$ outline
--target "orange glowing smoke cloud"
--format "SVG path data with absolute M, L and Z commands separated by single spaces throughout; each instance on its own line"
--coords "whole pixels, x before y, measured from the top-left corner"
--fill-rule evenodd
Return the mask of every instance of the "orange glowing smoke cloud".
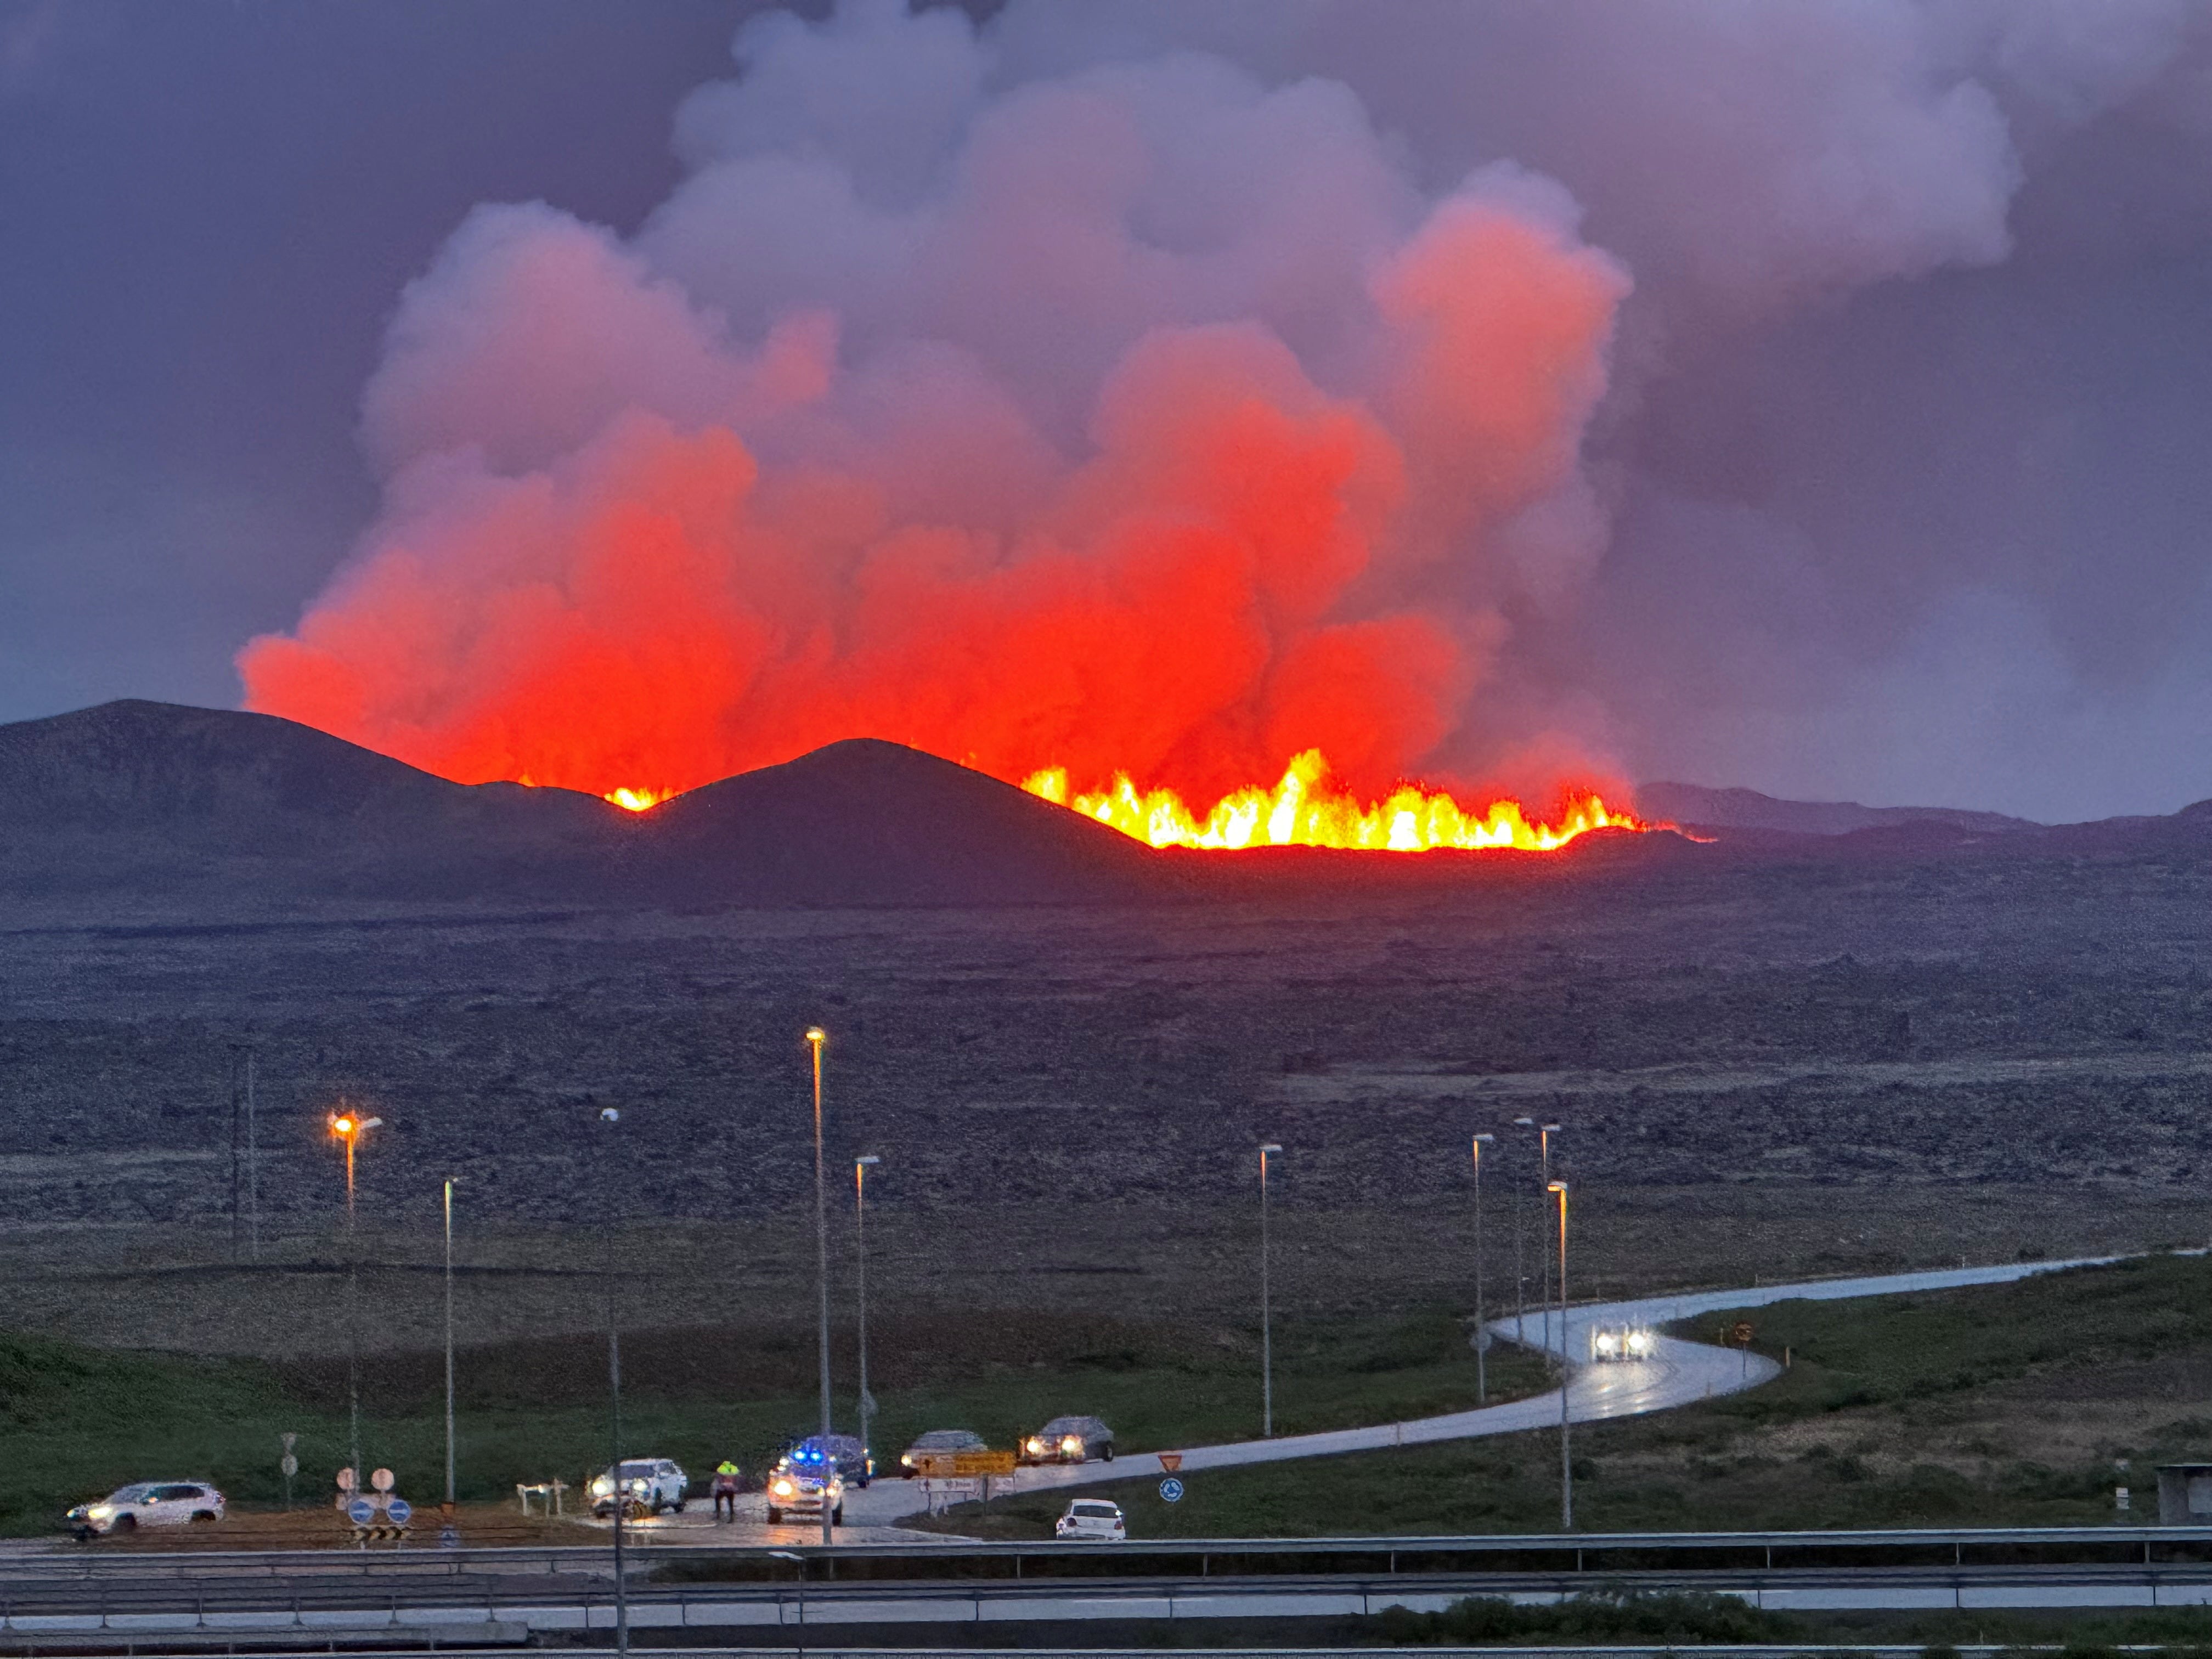
M 1401 779 L 1494 777 L 1506 735 L 1468 723 L 1482 687 L 1506 684 L 1511 617 L 1565 603 L 1594 562 L 1603 518 L 1579 459 L 1627 276 L 1580 237 L 1565 191 L 1510 168 L 1431 194 L 1341 88 L 1266 86 L 1182 57 L 992 92 L 988 56 L 957 11 L 877 4 L 749 33 L 744 76 L 685 104 L 681 146 L 694 170 L 630 240 L 542 204 L 477 208 L 403 298 L 363 404 L 363 438 L 385 491 L 379 520 L 291 631 L 254 639 L 238 658 L 248 708 L 290 717 L 463 782 L 517 779 L 600 794 L 629 810 L 852 736 L 901 741 L 1016 784 L 1053 765 L 1085 789 L 1121 774 L 1216 806 L 1204 815 L 1121 786 L 1067 804 L 1157 842 L 1542 847 L 1620 817 L 1592 798 L 1550 824 L 1395 787 Z M 881 112 L 938 112 L 898 144 L 848 145 L 847 85 L 904 88 Z M 878 190 L 856 173 L 880 165 L 905 182 Z M 1598 774 L 1568 737 L 1563 770 Z
M 1609 810 L 1596 793 L 1569 796 L 1558 820 L 1530 823 L 1518 801 L 1500 799 L 1477 813 L 1465 811 L 1449 794 L 1404 785 L 1377 803 L 1366 805 L 1332 782 L 1327 760 L 1317 750 L 1297 756 L 1273 790 L 1243 789 L 1218 800 L 1201 821 L 1171 788 L 1139 792 L 1126 774 L 1117 775 L 1110 790 L 1070 798 L 1066 769 L 1042 769 L 1024 782 L 1028 792 L 1074 810 L 1156 848 L 1231 849 L 1292 845 L 1348 849 L 1402 851 L 1500 848 L 1550 852 L 1593 829 L 1652 829 L 1631 815 Z

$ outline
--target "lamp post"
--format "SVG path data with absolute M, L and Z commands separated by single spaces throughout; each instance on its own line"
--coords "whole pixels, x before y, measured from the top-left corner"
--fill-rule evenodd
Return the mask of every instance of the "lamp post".
M 1523 1236 L 1526 1227 L 1519 1205 L 1510 1205 L 1510 1208 L 1515 1242 L 1516 1316 L 1516 1341 L 1525 1346 L 1525 1272 L 1523 1265 Z M 1534 1117 L 1523 1116 L 1513 1120 L 1514 1127 L 1532 1129 L 1536 1127 Z
M 804 1036 L 811 1050 L 812 1082 L 815 1193 L 817 1211 L 819 1395 L 821 1444 L 825 1460 L 831 1457 L 832 1408 L 831 1404 L 826 1191 L 824 1167 L 822 1075 L 825 1031 L 818 1026 L 809 1028 Z M 825 1500 L 821 1505 L 821 1542 L 825 1547 L 832 1542 L 832 1507 Z
M 1261 1206 L 1261 1296 L 1263 1362 L 1263 1437 L 1272 1437 L 1272 1382 L 1271 1296 L 1269 1269 L 1268 1160 L 1271 1154 L 1279 1154 L 1283 1149 L 1279 1144 L 1266 1143 L 1260 1147 L 1260 1180 Z
M 1549 1150 L 1549 1138 L 1560 1131 L 1561 1126 L 1554 1121 L 1539 1126 L 1541 1163 L 1541 1178 L 1547 1193 L 1551 1190 Z M 1543 1335 L 1545 1345 L 1548 1349 L 1550 1336 L 1550 1267 L 1548 1254 L 1544 1254 L 1540 1285 L 1540 1295 L 1545 1310 Z M 1563 1358 L 1565 1346 L 1564 1324 L 1561 1332 L 1561 1352 Z
M 358 1257 L 356 1191 L 356 1152 L 360 1137 L 365 1131 L 382 1126 L 381 1117 L 363 1115 L 343 1108 L 328 1119 L 329 1133 L 343 1146 L 345 1164 L 348 1269 L 347 1318 L 349 1345 L 349 1405 L 351 1492 L 358 1498 L 363 1481 L 360 1419 L 359 1376 Z
M 880 1158 L 873 1154 L 855 1158 L 856 1284 L 858 1302 L 859 1419 L 860 1440 L 865 1458 L 869 1448 L 869 1425 L 874 1406 L 868 1389 L 865 1228 L 865 1179 L 867 1170 L 880 1164 Z
M 1486 1404 L 1486 1357 L 1487 1335 L 1485 1320 L 1484 1271 L 1481 1195 L 1482 1155 L 1485 1145 L 1495 1141 L 1493 1134 L 1478 1133 L 1472 1136 L 1475 1273 L 1475 1345 L 1478 1375 L 1478 1405 Z
M 625 1490 L 623 1468 L 618 1306 L 616 1282 L 616 1194 L 618 1184 L 612 1179 L 612 1138 L 606 1147 L 608 1178 L 602 1180 L 601 1207 L 604 1221 L 605 1262 L 610 1395 L 611 1459 L 610 1477 L 612 1488 L 614 1571 L 617 1607 L 617 1650 L 622 1656 L 629 1653 L 625 1562 Z M 620 1121 L 619 1109 L 608 1107 L 601 1109 L 599 1121 L 611 1128 Z
M 1566 1358 L 1566 1269 L 1568 1187 L 1564 1181 L 1547 1182 L 1547 1191 L 1558 1196 L 1558 1261 L 1560 1306 L 1561 1344 L 1560 1431 L 1562 1531 L 1571 1531 L 1573 1524 L 1571 1468 L 1570 1445 L 1569 1394 L 1571 1373 Z
M 443 1182 L 445 1419 L 446 1441 L 444 1515 L 446 1525 L 452 1526 L 456 1500 L 455 1376 L 453 1341 L 454 1324 L 453 1228 L 453 1202 L 455 1178 L 448 1176 Z

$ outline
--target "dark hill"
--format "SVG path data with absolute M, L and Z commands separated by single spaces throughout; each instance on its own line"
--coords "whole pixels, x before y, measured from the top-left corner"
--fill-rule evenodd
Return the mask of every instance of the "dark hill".
M 700 900 L 745 902 L 988 905 L 1127 899 L 1161 890 L 1176 881 L 1159 856 L 1118 832 L 958 764 L 888 741 L 864 738 L 836 742 L 787 763 L 739 775 L 677 797 L 644 815 L 658 862 Z
M 2030 821 L 1993 812 L 1942 807 L 1868 807 L 1855 802 L 1805 802 L 1775 798 L 1745 787 L 1716 788 L 1662 781 L 1637 787 L 1638 810 L 1643 816 L 1702 830 L 1778 831 L 1802 835 L 1836 836 L 1913 823 L 1936 823 L 1956 830 L 1985 833 L 2031 830 L 2041 827 Z
M 0 730 L 0 893 L 28 899 L 77 896 L 227 908 L 325 898 L 525 900 L 588 903 L 965 904 L 1060 902 L 1131 897 L 1174 878 L 1146 848 L 980 774 L 890 743 L 855 740 L 708 787 L 639 816 L 580 793 L 505 784 L 459 785 L 297 723 L 252 714 L 125 701 Z

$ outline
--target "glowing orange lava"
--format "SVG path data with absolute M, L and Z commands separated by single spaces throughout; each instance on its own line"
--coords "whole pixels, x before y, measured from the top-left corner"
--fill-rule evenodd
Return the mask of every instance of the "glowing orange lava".
M 630 811 L 641 812 L 672 797 L 677 791 L 618 787 L 605 793 L 602 799 Z
M 1394 851 L 1497 848 L 1553 851 L 1589 830 L 1613 828 L 1643 830 L 1657 827 L 1608 807 L 1595 792 L 1569 796 L 1559 821 L 1529 823 L 1518 800 L 1497 799 L 1478 811 L 1462 807 L 1449 794 L 1403 785 L 1382 802 L 1366 805 L 1331 782 L 1328 763 L 1317 749 L 1297 755 L 1272 792 L 1252 787 L 1225 796 L 1200 820 L 1173 789 L 1139 791 L 1124 773 L 1104 793 L 1070 796 L 1066 769 L 1056 767 L 1033 773 L 1023 784 L 1029 792 L 1085 814 L 1152 846 L 1218 849 L 1291 845 Z

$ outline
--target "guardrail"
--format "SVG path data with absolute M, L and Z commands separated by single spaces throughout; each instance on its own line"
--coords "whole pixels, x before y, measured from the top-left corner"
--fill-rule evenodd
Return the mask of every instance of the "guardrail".
M 1125 1543 L 982 1542 L 657 1546 L 631 1552 L 629 1571 L 666 1583 L 1072 1578 L 1524 1573 L 1609 1574 L 1668 1571 L 1918 1566 L 2199 1565 L 2212 1562 L 2212 1526 L 1865 1530 L 1862 1531 L 1499 1534 L 1290 1539 L 1170 1539 Z M 479 1579 L 523 1576 L 605 1577 L 611 1572 L 611 1548 L 591 1546 L 248 1552 L 111 1550 L 99 1545 L 0 1559 L 0 1583 L 53 1579 L 429 1577 Z

